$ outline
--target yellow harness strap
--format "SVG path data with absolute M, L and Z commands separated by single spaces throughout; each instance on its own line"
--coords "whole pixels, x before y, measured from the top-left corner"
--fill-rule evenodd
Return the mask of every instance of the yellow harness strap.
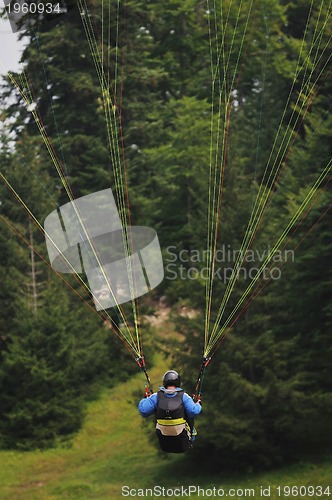
M 173 426 L 177 425 L 186 424 L 186 420 L 183 418 L 180 418 L 176 419 L 157 419 L 157 423 L 160 425 L 169 426 Z

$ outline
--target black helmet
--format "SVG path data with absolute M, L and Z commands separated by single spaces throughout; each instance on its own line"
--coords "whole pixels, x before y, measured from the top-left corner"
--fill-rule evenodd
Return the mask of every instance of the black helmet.
M 181 383 L 180 377 L 178 373 L 177 372 L 173 370 L 168 370 L 163 376 L 163 386 L 166 388 L 170 386 L 180 387 Z

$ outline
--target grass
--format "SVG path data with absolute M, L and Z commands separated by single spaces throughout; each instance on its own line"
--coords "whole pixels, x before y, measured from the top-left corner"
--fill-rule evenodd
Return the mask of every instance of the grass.
M 51 450 L 28 452 L 0 451 L 0 499 L 4 500 L 103 499 L 123 499 L 122 487 L 126 485 L 134 489 L 152 488 L 156 485 L 167 488 L 194 485 L 204 488 L 224 488 L 226 493 L 229 488 L 242 488 L 234 498 L 244 498 L 246 488 L 254 489 L 255 498 L 262 498 L 259 488 L 271 486 L 271 495 L 267 498 L 295 498 L 296 496 L 279 495 L 276 486 L 296 485 L 301 486 L 329 485 L 332 497 L 332 460 L 318 465 L 303 463 L 285 469 L 248 477 L 226 476 L 222 473 L 210 477 L 188 470 L 186 456 L 163 456 L 150 441 L 147 433 L 142 428 L 141 419 L 137 410 L 137 393 L 143 391 L 143 379 L 141 374 L 111 390 L 105 390 L 98 401 L 92 402 L 89 406 L 84 426 L 68 449 L 59 448 Z M 151 370 L 152 379 L 157 381 L 166 366 L 160 361 L 157 368 Z M 318 490 L 311 496 L 302 489 L 302 495 L 296 498 L 316 498 L 329 499 L 328 495 L 319 496 Z M 202 491 L 200 496 L 191 493 L 190 498 L 202 498 Z M 140 491 L 136 491 L 137 497 L 141 498 Z M 156 493 L 148 498 L 158 498 Z M 169 494 L 168 498 L 179 498 Z M 174 490 L 175 495 L 180 491 Z

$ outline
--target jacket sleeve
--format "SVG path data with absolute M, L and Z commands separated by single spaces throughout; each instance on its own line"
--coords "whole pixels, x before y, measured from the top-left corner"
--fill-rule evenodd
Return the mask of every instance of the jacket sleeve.
M 183 398 L 183 404 L 186 412 L 189 418 L 193 418 L 201 412 L 202 408 L 200 404 L 199 403 L 195 403 L 191 397 L 186 393 L 184 393 Z
M 158 397 L 157 393 L 155 393 L 150 396 L 146 398 L 141 399 L 141 400 L 138 405 L 138 409 L 140 413 L 143 417 L 147 417 L 153 414 L 155 411 L 157 407 Z

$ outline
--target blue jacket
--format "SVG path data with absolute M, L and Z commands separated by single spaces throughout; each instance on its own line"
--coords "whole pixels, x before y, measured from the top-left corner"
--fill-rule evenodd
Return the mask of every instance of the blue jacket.
M 144 417 L 150 416 L 155 413 L 157 407 L 158 401 L 158 395 L 159 394 L 155 393 L 150 396 L 142 399 L 139 403 L 138 407 L 140 414 Z M 183 393 L 183 405 L 188 417 L 189 418 L 193 418 L 200 413 L 202 408 L 199 403 L 195 403 L 191 397 L 187 393 Z M 184 390 L 178 387 L 174 392 L 175 393 L 166 394 L 167 397 L 174 397 L 177 391 Z M 165 387 L 160 387 L 159 389 L 165 392 Z

